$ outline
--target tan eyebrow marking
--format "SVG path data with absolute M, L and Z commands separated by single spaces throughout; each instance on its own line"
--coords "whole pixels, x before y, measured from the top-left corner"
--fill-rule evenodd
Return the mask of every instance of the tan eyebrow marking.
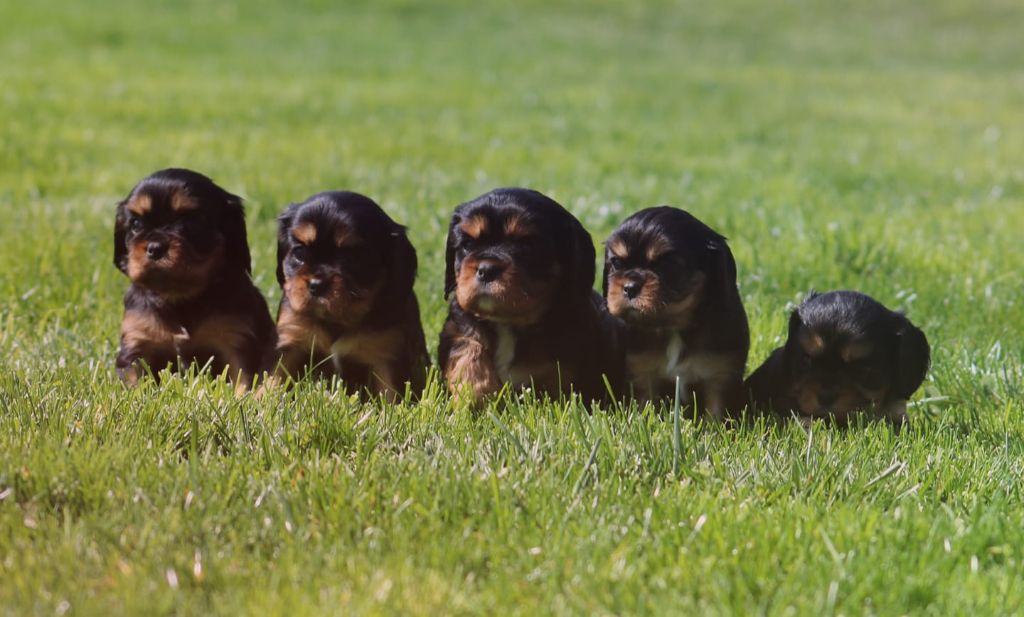
M 825 343 L 821 336 L 812 332 L 805 327 L 801 327 L 798 333 L 798 340 L 808 355 L 813 357 L 821 355 L 825 349 Z
M 672 251 L 671 243 L 666 239 L 660 236 L 658 236 L 650 241 L 646 248 L 645 255 L 648 261 L 652 262 L 656 260 L 660 257 Z
M 513 215 L 504 222 L 504 231 L 507 236 L 512 237 L 524 237 L 532 234 L 535 230 L 534 226 L 524 219 L 519 215 Z
M 613 237 L 606 243 L 606 247 L 613 256 L 623 259 L 628 256 L 628 248 L 623 240 L 617 237 Z
M 479 238 L 487 229 L 488 225 L 488 221 L 486 217 L 480 214 L 476 214 L 469 217 L 462 221 L 459 225 L 463 232 L 475 239 Z
M 176 212 L 180 212 L 184 211 L 197 209 L 199 206 L 199 202 L 182 191 L 175 191 L 172 196 L 171 201 L 171 209 Z
M 335 231 L 334 238 L 336 246 L 341 247 L 347 244 L 353 244 L 357 243 L 359 239 L 350 227 L 346 226 L 339 226 Z
M 841 352 L 841 356 L 844 362 L 850 362 L 862 359 L 870 355 L 873 349 L 873 345 L 867 341 L 854 341 L 846 345 Z
M 134 215 L 139 216 L 144 216 L 150 212 L 152 208 L 152 201 L 149 195 L 141 194 L 133 198 L 126 206 L 127 210 Z
M 292 236 L 298 241 L 304 244 L 309 245 L 316 241 L 317 233 L 317 228 L 311 223 L 298 223 L 292 230 Z

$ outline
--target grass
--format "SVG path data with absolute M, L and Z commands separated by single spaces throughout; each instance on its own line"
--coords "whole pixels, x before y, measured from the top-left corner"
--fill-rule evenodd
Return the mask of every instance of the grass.
M 781 614 L 1011 614 L 1023 610 L 1024 254 L 1024 82 L 1020 3 L 1001 1 L 815 3 L 432 2 L 137 3 L 45 1 L 4 6 L 0 25 L 0 452 L 0 614 L 457 614 L 618 613 Z M 909 314 L 933 342 L 934 368 L 910 410 L 912 428 L 898 435 L 878 424 L 847 431 L 756 423 L 734 430 L 682 421 L 677 461 L 668 410 L 634 406 L 588 414 L 574 401 L 500 400 L 476 416 L 452 408 L 436 383 L 419 404 L 359 404 L 316 382 L 258 401 L 233 398 L 229 385 L 205 375 L 169 378 L 165 386 L 124 390 L 111 370 L 125 279 L 110 264 L 113 205 L 143 175 L 171 164 L 198 168 L 247 200 L 256 282 L 275 305 L 273 218 L 282 207 L 325 188 L 351 188 L 372 196 L 409 227 L 422 264 L 417 289 L 432 350 L 442 321 L 443 228 L 454 205 L 498 185 L 527 185 L 548 193 L 574 211 L 600 242 L 629 211 L 665 202 L 687 208 L 731 238 L 752 330 L 751 369 L 781 340 L 787 312 L 809 289 L 858 288 Z

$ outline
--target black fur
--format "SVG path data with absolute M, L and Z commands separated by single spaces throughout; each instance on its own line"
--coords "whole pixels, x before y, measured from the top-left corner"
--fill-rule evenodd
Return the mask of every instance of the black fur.
M 621 390 L 622 361 L 620 325 L 608 315 L 593 286 L 595 271 L 595 252 L 590 235 L 574 216 L 553 200 L 537 191 L 519 188 L 504 188 L 495 190 L 457 207 L 450 223 L 446 249 L 445 297 L 450 298 L 449 313 L 440 337 L 439 362 L 446 377 L 457 358 L 466 352 L 465 346 L 469 340 L 483 347 L 482 364 L 495 363 L 499 329 L 508 329 L 515 342 L 510 375 L 498 376 L 500 381 L 514 373 L 512 380 L 516 386 L 532 385 L 542 392 L 552 395 L 574 391 L 589 400 L 607 398 L 606 376 L 615 391 Z M 466 310 L 452 294 L 456 291 L 458 273 L 466 259 L 492 259 L 508 264 L 521 272 L 526 282 L 545 282 L 551 289 L 550 296 L 532 320 L 509 323 L 503 318 L 483 315 Z M 469 238 L 459 225 L 467 220 L 481 217 L 488 222 L 487 232 L 478 239 Z M 531 232 L 524 237 L 503 233 L 503 225 L 512 219 L 530 228 Z
M 114 265 L 127 275 L 129 250 L 134 244 L 174 240 L 196 259 L 210 267 L 210 275 L 204 280 L 196 280 L 193 287 L 168 285 L 158 277 L 141 277 L 130 286 L 124 298 L 125 315 L 149 315 L 160 328 L 180 334 L 175 344 L 137 339 L 134 332 L 124 333 L 116 364 L 122 378 L 134 382 L 142 365 L 155 372 L 167 366 L 211 363 L 213 372 L 218 373 L 227 365 L 231 354 L 245 386 L 251 382 L 274 338 L 274 330 L 265 299 L 250 281 L 251 265 L 242 200 L 218 186 L 206 176 L 192 170 L 171 168 L 156 172 L 142 180 L 117 207 L 114 229 Z M 215 335 L 199 340 L 189 337 L 213 317 L 237 324 L 244 333 L 233 337 L 228 355 Z M 127 209 L 129 202 L 144 196 L 149 200 L 151 210 L 142 217 L 133 216 Z M 170 206 L 176 197 L 188 196 L 198 206 L 182 212 L 175 212 Z
M 277 279 L 283 288 L 287 280 L 300 274 L 319 278 L 342 277 L 348 293 L 361 293 L 380 285 L 368 313 L 357 323 L 342 324 L 332 321 L 329 315 L 308 315 L 309 320 L 334 340 L 360 333 L 385 331 L 396 328 L 402 329 L 404 340 L 400 355 L 390 368 L 401 382 L 410 382 L 415 393 L 422 390 L 428 363 L 418 304 L 413 289 L 417 268 L 417 256 L 403 226 L 395 222 L 370 198 L 354 192 L 331 191 L 317 194 L 303 202 L 289 206 L 278 218 Z M 350 388 L 357 389 L 368 384 L 369 368 L 356 362 L 341 361 L 341 374 Z M 297 225 L 312 225 L 317 231 L 316 240 L 310 245 L 304 245 L 292 236 Z M 337 246 L 335 233 L 347 233 L 350 241 Z M 291 309 L 287 295 L 282 301 L 280 314 Z M 296 249 L 303 251 L 301 256 L 296 255 Z
M 636 396 L 663 399 L 674 396 L 676 376 L 684 386 L 683 398 L 686 403 L 696 397 L 698 406 L 721 418 L 727 410 L 735 412 L 743 407 L 742 378 L 749 346 L 749 333 L 746 315 L 738 290 L 736 263 L 724 237 L 686 211 L 667 206 L 643 209 L 629 217 L 615 230 L 606 243 L 603 283 L 604 294 L 612 313 L 625 320 L 627 327 L 627 373 Z M 621 291 L 625 284 L 639 285 L 641 290 L 634 300 Z M 676 369 L 667 369 L 674 361 L 667 356 L 679 342 L 680 353 L 675 360 Z M 673 311 L 672 306 L 690 306 L 686 311 Z M 613 253 L 612 248 L 626 251 L 625 255 Z M 610 289 L 613 278 L 619 284 Z

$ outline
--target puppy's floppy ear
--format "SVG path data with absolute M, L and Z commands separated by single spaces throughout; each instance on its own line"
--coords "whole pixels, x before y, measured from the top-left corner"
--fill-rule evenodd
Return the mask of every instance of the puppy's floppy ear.
M 247 233 L 242 199 L 235 195 L 225 192 L 220 221 L 221 232 L 225 240 L 230 258 L 243 268 L 246 274 L 251 276 L 251 257 L 247 239 Z
M 114 227 L 114 241 L 113 264 L 124 273 L 127 274 L 127 248 L 126 244 L 127 224 L 127 217 L 124 210 L 127 200 L 119 203 L 117 208 Z
M 287 254 L 290 247 L 289 234 L 298 208 L 298 204 L 292 204 L 285 209 L 278 217 L 277 249 L 276 276 L 280 286 L 284 286 L 285 279 L 283 266 L 283 262 Z
M 390 286 L 393 292 L 397 295 L 403 294 L 413 287 L 416 275 L 418 264 L 416 252 L 407 235 L 406 228 L 401 225 L 395 224 L 391 234 L 391 241 L 392 245 L 391 258 Z
M 897 393 L 901 398 L 908 399 L 920 386 L 923 382 L 930 364 L 930 346 L 924 333 L 903 316 L 899 315 L 901 323 L 898 331 L 899 343 L 898 351 L 899 355 L 899 373 L 897 383 Z
M 735 285 L 737 280 L 737 266 L 733 255 L 723 236 L 720 239 L 714 242 L 714 247 L 712 250 L 718 255 L 719 263 L 722 264 L 722 270 L 724 274 L 726 282 Z
M 789 321 L 788 338 L 795 342 L 799 329 L 804 324 L 799 313 L 799 308 L 795 308 L 791 313 Z
M 596 255 L 591 236 L 579 221 L 566 212 L 565 243 L 569 252 L 567 262 L 570 269 L 566 277 L 567 288 L 573 293 L 588 296 L 593 287 L 596 270 L 595 262 Z
M 608 249 L 607 251 L 607 247 L 604 252 L 604 258 L 602 278 L 602 295 L 607 301 L 608 291 L 608 280 L 610 267 L 609 262 Z
M 781 365 L 787 373 L 795 369 L 797 361 L 802 353 L 799 341 L 799 333 L 800 329 L 803 325 L 803 321 L 799 313 L 799 308 L 794 308 L 790 315 L 787 338 L 782 348 L 781 361 Z
M 461 221 L 461 217 L 457 211 L 452 218 L 449 227 L 446 244 L 446 262 L 445 277 L 444 298 L 447 300 L 456 287 L 455 257 L 456 227 Z

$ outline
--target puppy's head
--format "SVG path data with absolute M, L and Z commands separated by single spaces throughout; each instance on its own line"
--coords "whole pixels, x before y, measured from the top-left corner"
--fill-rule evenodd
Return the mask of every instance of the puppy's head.
M 447 242 L 445 296 L 450 296 L 454 291 L 456 301 L 462 309 L 484 320 L 517 325 L 530 325 L 540 320 L 554 304 L 588 297 L 593 285 L 595 252 L 590 236 L 575 217 L 553 200 L 538 192 L 519 188 L 496 189 L 456 208 L 450 225 Z
M 241 199 L 225 191 L 204 175 L 186 169 L 164 169 L 144 178 L 117 207 L 114 231 L 114 264 L 137 285 L 155 292 L 166 298 L 185 298 L 198 294 L 209 286 L 218 275 L 228 273 L 247 275 L 252 271 Z
M 922 384 L 929 365 L 930 349 L 925 335 L 903 315 L 889 310 L 868 296 L 857 292 L 837 291 L 824 294 L 812 294 L 792 313 L 784 356 L 793 396 L 802 414 L 812 417 L 830 415 L 844 421 L 852 412 L 872 409 L 887 401 L 907 399 Z
M 725 238 L 685 211 L 666 206 L 644 209 L 625 220 L 606 242 L 604 274 L 604 292 L 610 313 L 634 325 L 652 327 L 687 327 L 696 309 L 707 295 L 726 285 L 735 285 L 736 267 Z
M 301 203 L 290 206 L 279 218 L 277 268 L 277 278 L 293 311 L 345 327 L 356 327 L 372 312 L 377 317 L 401 310 L 401 302 L 411 294 L 417 267 L 416 253 L 406 235 L 404 227 L 396 223 L 372 200 L 357 193 L 336 191 L 320 193 Z

